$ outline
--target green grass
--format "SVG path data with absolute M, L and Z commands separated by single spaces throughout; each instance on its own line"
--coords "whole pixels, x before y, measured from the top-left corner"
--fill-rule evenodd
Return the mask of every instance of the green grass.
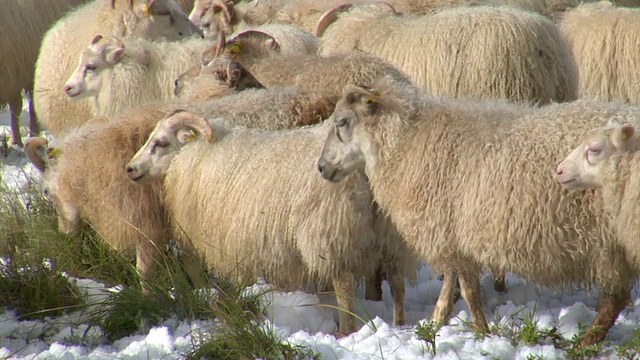
M 134 255 L 113 251 L 88 225 L 71 237 L 57 232 L 57 217 L 54 209 L 39 193 L 35 187 L 29 189 L 30 204 L 27 210 L 23 204 L 26 195 L 7 192 L 0 177 L 0 257 L 6 259 L 4 266 L 0 264 L 0 307 L 14 309 L 22 319 L 54 317 L 68 311 L 81 310 L 87 315 L 91 326 L 99 327 L 110 340 L 145 331 L 167 319 L 192 320 L 197 319 L 210 320 L 217 325 L 209 331 L 215 336 L 209 336 L 188 356 L 192 358 L 231 359 L 255 358 L 282 359 L 310 359 L 318 357 L 304 348 L 284 343 L 264 324 L 264 314 L 260 297 L 264 294 L 247 294 L 244 287 L 225 277 L 215 278 L 212 291 L 194 291 L 178 255 L 171 251 L 165 253 L 157 267 L 157 276 L 151 281 L 143 282 L 135 270 Z M 99 299 L 85 299 L 79 290 L 63 273 L 77 278 L 90 278 L 104 283 L 109 286 L 121 285 L 122 289 Z

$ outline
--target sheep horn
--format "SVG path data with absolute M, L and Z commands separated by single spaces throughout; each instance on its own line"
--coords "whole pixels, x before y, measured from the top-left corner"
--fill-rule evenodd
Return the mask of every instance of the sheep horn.
M 398 15 L 399 13 L 395 8 L 393 5 L 388 2 L 384 1 L 379 1 L 373 4 L 376 5 L 383 5 L 389 8 L 394 15 Z
M 226 17 L 226 23 L 227 25 L 231 24 L 235 15 L 234 3 L 232 2 L 228 2 L 224 0 L 214 0 L 212 3 L 214 14 L 216 9 L 221 9 L 224 13 Z
M 345 3 L 331 9 L 327 11 L 322 15 L 318 21 L 316 26 L 315 33 L 316 37 L 322 37 L 325 31 L 333 22 L 337 20 L 338 14 L 354 6 L 352 3 Z
M 43 137 L 31 137 L 26 140 L 24 146 L 24 152 L 29 160 L 30 160 L 39 171 L 44 172 L 46 167 L 46 163 L 38 153 L 37 150 L 44 147 L 48 146 L 48 140 Z
M 362 87 L 350 84 L 344 86 L 342 92 L 342 96 L 345 97 L 349 95 L 350 94 L 357 94 L 366 96 L 370 98 L 379 98 L 381 94 L 369 91 Z
M 97 44 L 96 43 L 103 39 L 103 36 L 100 34 L 96 35 L 95 36 L 92 40 L 91 43 L 91 45 Z
M 229 40 L 232 42 L 244 37 L 254 35 L 259 35 L 259 36 L 264 38 L 273 40 L 279 50 L 280 46 L 280 44 L 279 43 L 272 34 L 269 33 L 262 30 L 254 29 L 249 29 L 243 31 L 239 33 L 231 39 Z
M 204 118 L 182 109 L 176 109 L 166 120 L 166 124 L 170 130 L 174 133 L 181 129 L 189 127 L 197 131 L 209 142 L 213 142 L 213 133 L 211 127 Z

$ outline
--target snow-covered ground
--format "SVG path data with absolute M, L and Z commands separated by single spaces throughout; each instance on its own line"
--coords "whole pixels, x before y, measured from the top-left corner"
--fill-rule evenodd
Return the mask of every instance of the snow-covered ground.
M 469 320 L 469 313 L 463 299 L 455 303 L 454 318 L 450 324 L 440 329 L 436 338 L 436 356 L 429 352 L 426 344 L 415 336 L 416 322 L 430 317 L 442 283 L 423 265 L 416 285 L 407 284 L 405 306 L 407 326 L 398 327 L 390 326 L 393 314 L 389 287 L 385 284 L 383 302 L 364 301 L 363 291 L 359 288 L 357 303 L 358 315 L 372 321 L 362 325 L 359 331 L 346 337 L 336 339 L 331 333 L 336 327 L 337 313 L 328 306 L 312 306 L 318 303 L 335 304 L 335 298 L 300 292 L 284 293 L 275 291 L 266 293 L 264 300 L 268 305 L 269 322 L 264 326 L 271 326 L 283 340 L 293 344 L 306 346 L 326 359 L 563 359 L 567 358 L 567 354 L 551 345 L 513 346 L 511 339 L 495 336 L 478 340 L 464 323 Z M 81 314 L 71 314 L 43 321 L 18 321 L 14 313 L 7 311 L 0 315 L 0 359 L 178 359 L 191 350 L 201 337 L 214 324 L 198 321 L 189 323 L 171 319 L 145 333 L 108 342 L 97 329 L 82 323 Z M 556 327 L 568 339 L 578 332 L 580 325 L 586 326 L 595 318 L 597 292 L 552 292 L 526 283 L 515 277 L 507 276 L 507 294 L 499 294 L 493 290 L 491 278 L 487 277 L 482 281 L 485 306 L 489 319 L 508 323 L 517 322 L 525 316 L 533 316 L 540 328 Z M 640 329 L 640 293 L 636 288 L 632 295 L 633 303 L 623 311 L 609 334 L 600 359 L 617 359 L 613 347 L 624 343 L 632 337 L 634 329 Z M 18 190 L 27 185 L 26 174 L 38 175 L 17 149 L 12 149 L 7 157 L 3 158 L 2 172 L 5 183 Z M 105 295 L 106 286 L 90 279 L 74 279 L 91 302 Z M 8 125 L 8 114 L 0 112 L 0 124 Z

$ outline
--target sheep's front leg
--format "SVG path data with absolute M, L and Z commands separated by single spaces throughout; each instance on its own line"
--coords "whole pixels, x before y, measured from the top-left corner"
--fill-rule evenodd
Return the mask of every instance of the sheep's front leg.
M 405 321 L 404 316 L 404 310 L 405 288 L 404 276 L 399 272 L 395 272 L 390 274 L 387 279 L 389 283 L 394 306 L 394 312 L 393 325 L 404 325 Z
M 345 272 L 333 279 L 333 284 L 339 310 L 339 335 L 347 335 L 356 331 L 356 320 L 354 316 L 355 312 L 354 306 L 355 278 L 352 272 Z
M 206 286 L 207 282 L 205 278 L 205 274 L 199 257 L 195 248 L 191 243 L 186 244 L 182 244 L 182 258 L 185 269 L 192 283 L 195 288 L 202 288 Z
M 157 262 L 160 260 L 162 255 L 158 247 L 150 238 L 142 236 L 136 243 L 136 268 L 142 280 L 142 291 L 148 294 L 149 290 L 146 285 L 155 279 Z
M 604 340 L 609 330 L 614 324 L 619 314 L 629 303 L 631 299 L 631 287 L 627 287 L 616 292 L 603 294 L 602 301 L 598 310 L 598 313 L 591 326 L 584 335 L 580 343 L 581 348 L 593 345 Z
M 453 272 L 445 272 L 444 274 L 442 288 L 432 315 L 432 321 L 443 325 L 447 323 L 452 312 L 455 293 L 457 274 Z
M 480 271 L 464 271 L 459 274 L 459 279 L 462 295 L 466 302 L 469 308 L 475 330 L 481 332 L 486 332 L 488 328 L 487 322 L 482 302 L 482 296 L 479 279 L 480 275 Z

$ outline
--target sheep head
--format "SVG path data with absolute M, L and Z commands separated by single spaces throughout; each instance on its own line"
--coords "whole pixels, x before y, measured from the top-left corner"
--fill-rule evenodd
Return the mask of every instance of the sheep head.
M 42 184 L 43 196 L 55 206 L 58 217 L 58 223 L 59 231 L 66 234 L 71 234 L 77 231 L 80 225 L 80 213 L 72 200 L 71 193 L 65 186 L 65 182 L 59 180 L 58 163 L 62 155 L 62 149 L 55 147 L 50 147 L 47 139 L 40 137 L 33 137 L 28 139 L 25 143 L 24 151 L 27 157 L 39 171 L 43 173 Z
M 214 98 L 228 95 L 251 88 L 265 88 L 256 78 L 239 63 L 233 60 L 224 58 L 216 58 L 207 64 L 203 65 L 198 64 L 179 76 L 175 81 L 174 95 L 179 98 L 191 101 L 202 101 Z
M 609 121 L 606 126 L 591 131 L 583 142 L 568 155 L 556 168 L 555 180 L 568 190 L 572 190 L 588 188 L 602 188 L 602 178 L 604 165 L 613 155 L 626 152 L 633 152 L 640 149 L 640 138 L 635 130 L 634 125 L 627 123 L 623 124 L 614 118 Z
M 131 181 L 140 184 L 162 180 L 165 176 L 172 160 L 182 147 L 192 141 L 202 138 L 209 142 L 213 142 L 213 132 L 206 119 L 181 109 L 177 109 L 159 121 L 147 141 L 126 166 L 127 175 Z
M 323 178 L 333 182 L 338 182 L 352 172 L 365 167 L 368 158 L 375 159 L 373 150 L 374 146 L 371 135 L 362 127 L 368 123 L 367 119 L 378 113 L 378 103 L 382 95 L 377 91 L 353 85 L 347 85 L 343 88 L 342 95 L 331 117 L 333 124 L 333 129 L 329 133 L 320 158 L 318 162 L 318 168 Z
M 192 24 L 178 3 L 174 0 L 121 0 L 116 2 L 116 0 L 111 0 L 111 7 L 122 14 L 123 27 L 120 35 L 124 36 L 133 34 L 142 35 L 143 37 L 160 38 L 164 38 L 170 41 L 176 41 L 190 36 L 194 34 L 198 34 L 202 37 L 202 33 L 198 27 Z
M 101 35 L 96 35 L 91 42 L 89 46 L 82 51 L 80 57 L 79 64 L 69 78 L 64 87 L 65 93 L 70 97 L 77 99 L 97 96 L 102 85 L 102 73 L 106 70 L 114 67 L 121 61 L 125 52 L 125 47 L 122 41 L 115 37 L 104 37 Z
M 229 35 L 233 33 L 235 25 L 239 22 L 233 1 L 221 0 L 196 0 L 193 9 L 189 15 L 189 19 L 193 24 L 201 29 L 205 38 L 215 38 L 222 34 Z

